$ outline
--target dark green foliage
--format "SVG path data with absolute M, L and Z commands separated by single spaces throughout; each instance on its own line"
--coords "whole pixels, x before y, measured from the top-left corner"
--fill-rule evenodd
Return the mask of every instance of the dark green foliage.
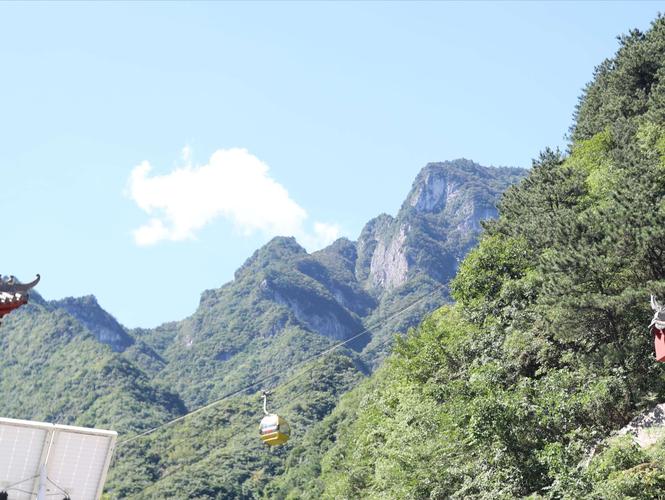
M 663 123 L 665 118 L 665 38 L 663 34 L 665 27 L 660 16 L 645 34 L 635 29 L 618 38 L 621 45 L 616 57 L 605 61 L 596 68 L 594 79 L 586 88 L 578 106 L 576 114 L 576 121 L 572 131 L 574 140 L 588 139 L 608 127 L 620 125 L 627 121 L 642 117 L 656 123 Z
M 284 447 L 265 449 L 258 438 L 258 424 L 263 415 L 260 395 L 238 396 L 148 436 L 118 447 L 116 459 L 106 489 L 112 498 L 162 498 L 177 491 L 178 498 L 259 498 L 269 480 L 283 471 L 285 461 L 293 449 L 300 447 L 307 430 L 330 413 L 336 405 L 340 395 L 356 384 L 362 376 L 348 356 L 341 354 L 331 354 L 318 362 L 288 375 L 302 374 L 287 386 L 277 387 L 268 408 L 286 418 L 293 428 L 292 438 Z
M 36 301 L 14 312 L 3 320 L 0 338 L 0 392 L 5 395 L 2 416 L 101 427 L 112 427 L 123 433 L 145 429 L 184 412 L 184 405 L 177 395 L 152 382 L 141 370 L 105 345 L 100 344 L 90 332 L 72 316 L 58 309 L 53 309 Z

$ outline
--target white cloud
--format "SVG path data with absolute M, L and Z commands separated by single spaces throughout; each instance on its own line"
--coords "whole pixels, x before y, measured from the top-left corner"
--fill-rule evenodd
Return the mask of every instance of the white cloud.
M 206 165 L 192 166 L 190 162 L 192 151 L 187 145 L 182 151 L 182 158 L 188 164 L 164 175 L 150 175 L 152 167 L 146 160 L 132 170 L 128 183 L 128 195 L 151 219 L 133 232 L 135 241 L 140 246 L 152 245 L 164 240 L 179 241 L 194 238 L 197 231 L 219 217 L 232 221 L 243 234 L 250 235 L 258 231 L 269 236 L 294 236 L 309 250 L 318 249 L 334 241 L 341 233 L 339 225 L 319 222 L 314 223 L 311 230 L 306 229 L 307 212 L 291 199 L 285 188 L 269 176 L 267 165 L 244 149 L 236 148 L 215 151 Z

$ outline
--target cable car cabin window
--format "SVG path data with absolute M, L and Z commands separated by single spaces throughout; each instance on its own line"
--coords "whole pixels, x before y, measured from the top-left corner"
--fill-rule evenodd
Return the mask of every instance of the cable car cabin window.
M 279 431 L 279 417 L 276 415 L 268 415 L 261 420 L 260 426 L 260 430 L 261 434 L 264 434 Z
M 280 428 L 276 425 L 270 425 L 268 426 L 264 426 L 261 430 L 262 433 L 264 434 L 278 431 L 279 429 Z

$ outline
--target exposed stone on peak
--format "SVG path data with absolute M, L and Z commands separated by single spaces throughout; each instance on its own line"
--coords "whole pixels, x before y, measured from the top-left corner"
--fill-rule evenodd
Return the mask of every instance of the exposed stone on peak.
M 421 172 L 414 183 L 411 193 L 409 194 L 405 203 L 413 207 L 420 212 L 439 212 L 444 208 L 449 197 L 455 196 L 459 182 L 449 179 L 447 170 L 439 164 L 428 164 Z
M 466 215 L 463 210 L 462 214 L 467 216 L 457 223 L 454 228 L 456 231 L 463 232 L 467 232 L 474 231 L 478 232 L 482 230 L 481 221 L 494 218 L 499 214 L 495 207 L 486 207 L 475 205 L 470 205 L 471 210 L 466 206 Z
M 286 307 L 292 312 L 296 320 L 309 329 L 331 339 L 338 340 L 346 339 L 356 332 L 362 330 L 362 324 L 335 300 L 331 300 L 323 296 L 310 293 L 307 289 L 296 286 L 287 286 L 279 284 L 273 284 L 269 289 L 269 298 Z
M 410 206 L 420 213 L 436 213 L 447 212 L 450 216 L 458 206 L 465 192 L 472 191 L 476 196 L 478 202 L 488 207 L 494 207 L 497 197 L 504 191 L 506 187 L 515 182 L 525 175 L 525 171 L 521 169 L 502 167 L 485 167 L 465 158 L 457 160 L 427 164 L 419 173 L 402 207 L 402 212 Z
M 59 300 L 49 302 L 50 306 L 62 309 L 74 317 L 84 325 L 95 337 L 100 342 L 109 345 L 115 352 L 122 352 L 134 343 L 134 339 L 128 334 L 123 326 L 112 316 L 99 305 L 95 296 L 91 295 L 76 298 L 70 297 Z
M 364 228 L 358 241 L 358 257 L 356 265 L 356 278 L 377 295 L 400 287 L 416 274 L 424 274 L 442 283 L 450 279 L 454 274 L 457 263 L 474 243 L 481 229 L 481 221 L 497 215 L 496 204 L 501 193 L 510 185 L 526 175 L 523 169 L 483 167 L 465 158 L 447 162 L 427 164 L 419 173 L 396 218 L 384 214 L 369 222 Z
M 384 238 L 391 230 L 395 221 L 392 216 L 386 214 L 382 214 L 377 217 L 369 221 L 364 227 L 359 237 L 357 244 L 356 276 L 359 281 L 365 281 L 369 279 L 372 260 L 377 246 L 380 240 Z
M 391 238 L 379 238 L 373 253 L 370 265 L 370 271 L 369 276 L 372 287 L 386 289 L 394 289 L 406 282 L 409 268 L 406 253 L 405 243 L 406 241 L 406 225 L 400 225 L 396 235 Z
M 343 258 L 336 254 L 331 255 L 326 252 L 318 252 L 307 258 L 302 259 L 295 265 L 298 271 L 311 278 L 325 287 L 335 301 L 350 311 L 361 316 L 366 314 L 376 306 L 376 302 L 357 282 L 354 275 L 354 262 Z

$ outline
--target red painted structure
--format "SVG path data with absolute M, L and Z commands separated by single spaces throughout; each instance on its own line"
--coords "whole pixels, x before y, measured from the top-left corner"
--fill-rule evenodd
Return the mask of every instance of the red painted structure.
M 38 274 L 35 280 L 26 284 L 19 283 L 13 276 L 8 278 L 0 276 L 0 319 L 14 310 L 27 303 L 29 298 L 28 291 L 36 285 L 40 280 L 40 275 Z
M 665 331 L 657 328 L 655 326 L 650 329 L 654 337 L 655 351 L 656 360 L 660 362 L 665 362 Z
M 22 295 L 18 294 L 13 296 L 4 297 L 0 298 L 0 318 L 1 318 L 22 305 L 27 304 L 28 300 L 27 295 Z

